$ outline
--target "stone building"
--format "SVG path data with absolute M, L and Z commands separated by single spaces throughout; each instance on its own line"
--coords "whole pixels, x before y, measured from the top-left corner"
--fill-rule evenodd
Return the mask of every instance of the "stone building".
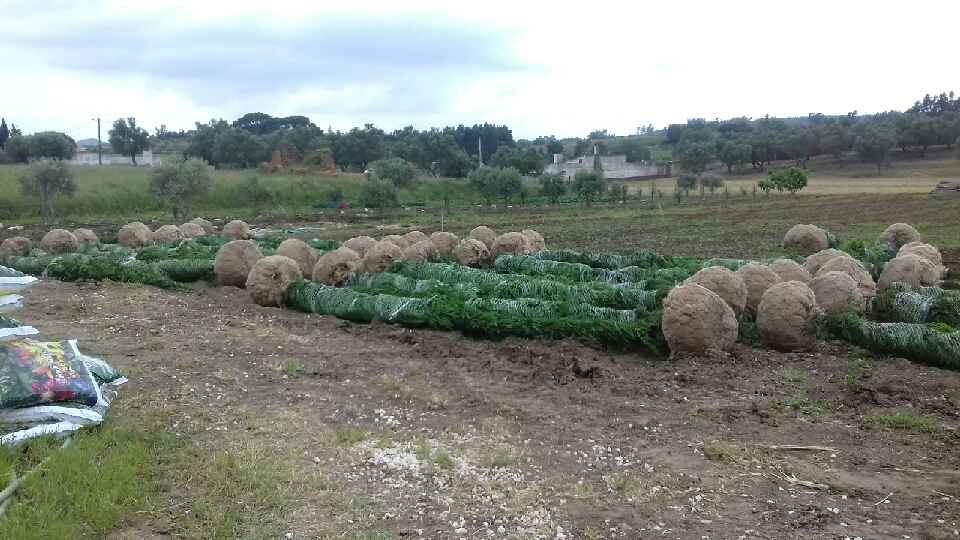
M 649 179 L 672 176 L 672 162 L 654 162 L 648 161 L 632 163 L 626 161 L 626 155 L 589 156 L 585 155 L 569 160 L 564 160 L 562 154 L 553 154 L 553 162 L 545 168 L 545 173 L 559 175 L 571 181 L 579 170 L 592 170 L 594 165 L 594 158 L 599 158 L 600 164 L 604 177 L 611 180 L 632 180 Z

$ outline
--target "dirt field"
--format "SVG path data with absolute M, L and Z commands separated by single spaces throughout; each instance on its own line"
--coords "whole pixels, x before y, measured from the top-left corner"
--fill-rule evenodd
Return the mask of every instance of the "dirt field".
M 200 287 L 190 293 L 171 293 L 147 287 L 46 282 L 31 290 L 22 318 L 52 336 L 78 338 L 89 353 L 108 358 L 130 375 L 110 420 L 173 433 L 186 449 L 167 462 L 157 502 L 148 512 L 132 517 L 115 538 L 175 537 L 516 538 L 956 538 L 960 524 L 960 436 L 960 374 L 866 355 L 827 343 L 815 354 L 778 354 L 742 346 L 727 357 L 664 360 L 601 352 L 574 343 L 521 340 L 479 343 L 455 334 L 352 323 L 252 305 L 241 289 Z M 281 467 L 286 473 L 253 499 L 238 491 L 240 505 L 225 516 L 203 505 L 211 484 L 204 459 L 229 452 L 256 469 Z M 789 450 L 782 445 L 819 446 L 823 449 Z

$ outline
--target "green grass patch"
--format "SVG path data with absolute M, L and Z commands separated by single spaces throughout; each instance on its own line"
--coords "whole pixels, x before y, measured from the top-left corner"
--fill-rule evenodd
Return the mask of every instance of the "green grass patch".
M 740 449 L 732 445 L 718 441 L 704 442 L 703 449 L 704 456 L 711 461 L 730 464 L 739 462 L 741 458 L 742 453 Z
M 868 415 L 864 417 L 863 422 L 865 426 L 887 429 L 929 433 L 937 431 L 941 429 L 941 425 L 936 419 L 908 413 L 895 413 L 889 414 Z
M 779 403 L 780 407 L 784 410 L 797 412 L 804 415 L 813 416 L 818 416 L 824 414 L 827 409 L 826 403 L 822 400 L 812 400 L 808 397 L 804 395 L 796 395 L 785 399 Z

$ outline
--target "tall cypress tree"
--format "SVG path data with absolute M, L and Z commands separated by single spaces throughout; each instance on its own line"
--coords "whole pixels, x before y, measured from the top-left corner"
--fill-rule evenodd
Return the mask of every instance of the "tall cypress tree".
M 7 126 L 4 118 L 0 118 L 0 149 L 4 149 L 6 143 L 10 136 L 10 133 Z

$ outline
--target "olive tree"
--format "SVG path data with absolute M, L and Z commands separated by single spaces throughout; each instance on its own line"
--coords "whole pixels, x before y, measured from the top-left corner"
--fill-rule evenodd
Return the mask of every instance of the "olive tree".
M 540 180 L 542 193 L 551 203 L 555 204 L 559 203 L 559 199 L 566 193 L 566 186 L 561 176 L 552 174 L 541 176 Z
M 45 222 L 51 222 L 54 216 L 53 204 L 56 198 L 61 195 L 70 196 L 76 191 L 76 184 L 73 172 L 65 162 L 61 160 L 42 159 L 31 164 L 19 178 L 24 195 L 38 195 L 40 200 L 41 216 Z
M 116 120 L 109 132 L 109 142 L 114 151 L 119 154 L 130 157 L 132 161 L 133 165 L 137 165 L 136 156 L 149 148 L 149 135 L 146 130 L 138 126 L 134 117 L 125 119 L 121 118 Z
M 574 179 L 574 189 L 586 206 L 591 206 L 594 199 L 605 192 L 606 186 L 605 180 L 601 171 L 589 171 L 582 169 L 576 172 Z
M 150 191 L 160 204 L 171 211 L 175 219 L 183 219 L 189 216 L 194 202 L 200 197 L 208 193 L 212 183 L 209 166 L 203 159 L 189 159 L 184 161 L 163 164 L 152 171 L 150 182 Z
M 417 174 L 416 167 L 411 163 L 401 158 L 389 158 L 373 161 L 368 167 L 378 178 L 390 181 L 399 188 L 406 188 L 412 186 Z

